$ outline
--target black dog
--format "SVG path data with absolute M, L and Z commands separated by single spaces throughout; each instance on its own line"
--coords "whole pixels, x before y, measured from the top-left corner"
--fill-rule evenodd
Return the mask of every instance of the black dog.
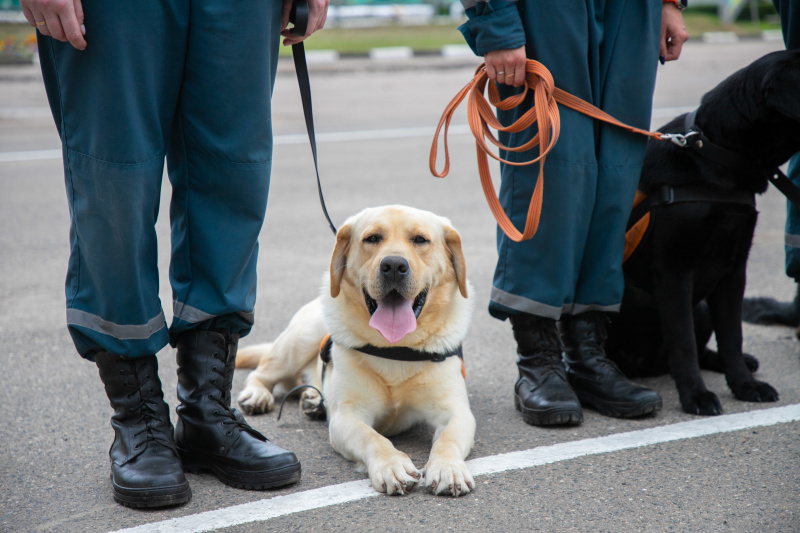
M 610 325 L 607 353 L 629 375 L 654 375 L 669 371 L 675 380 L 683 410 L 690 414 L 717 415 L 723 412 L 717 396 L 706 388 L 700 373 L 700 366 L 724 372 L 729 387 L 737 399 L 756 402 L 777 401 L 778 394 L 773 387 L 752 377 L 758 361 L 742 352 L 742 304 L 744 292 L 746 264 L 756 223 L 755 194 L 764 192 L 774 171 L 800 148 L 800 50 L 770 53 L 726 79 L 702 98 L 700 106 L 692 116 L 681 115 L 664 126 L 660 132 L 685 134 L 692 122 L 707 144 L 734 158 L 735 165 L 704 155 L 704 145 L 691 138 L 687 148 L 665 140 L 651 140 L 648 144 L 639 188 L 647 197 L 644 207 L 649 214 L 649 224 L 644 238 L 624 264 L 626 287 L 621 310 Z M 719 354 L 705 348 L 713 330 L 716 335 Z M 636 207 L 628 226 L 636 222 Z

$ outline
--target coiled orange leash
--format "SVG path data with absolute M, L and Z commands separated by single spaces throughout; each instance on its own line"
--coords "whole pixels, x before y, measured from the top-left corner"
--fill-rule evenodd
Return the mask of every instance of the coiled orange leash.
M 623 128 L 629 131 L 661 139 L 663 134 L 633 127 L 623 123 L 596 107 L 554 86 L 552 75 L 545 66 L 534 60 L 527 60 L 525 82 L 522 92 L 501 100 L 495 83 L 488 83 L 488 103 L 484 95 L 488 79 L 484 64 L 478 68 L 474 77 L 448 104 L 438 124 L 431 148 L 429 163 L 431 174 L 441 178 L 448 174 L 450 165 L 447 135 L 452 116 L 466 96 L 469 126 L 475 138 L 479 172 L 483 191 L 498 225 L 511 240 L 518 242 L 532 238 L 537 231 L 542 207 L 544 179 L 543 171 L 546 157 L 557 141 L 560 133 L 560 119 L 557 102 L 594 118 Z M 524 166 L 540 162 L 538 179 L 531 198 L 524 229 L 521 233 L 509 219 L 501 205 L 492 182 L 487 155 L 502 163 L 515 166 Z M 518 132 L 538 123 L 538 133 L 529 142 L 517 147 L 509 147 L 502 144 L 495 138 L 489 128 L 507 132 Z M 529 90 L 534 92 L 534 105 L 515 122 L 507 126 L 502 125 L 497 119 L 489 104 L 501 110 L 510 110 L 522 104 Z M 487 139 L 499 149 L 514 152 L 523 152 L 539 146 L 539 156 L 529 160 L 518 162 L 505 160 L 490 150 Z M 443 129 L 445 164 L 441 173 L 436 170 L 439 136 Z

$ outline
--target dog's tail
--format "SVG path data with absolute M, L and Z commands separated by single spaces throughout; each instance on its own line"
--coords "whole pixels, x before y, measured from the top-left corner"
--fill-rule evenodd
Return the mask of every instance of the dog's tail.
M 273 343 L 265 343 L 241 348 L 237 351 L 237 355 L 235 363 L 235 368 L 256 368 L 262 356 L 272 349 Z

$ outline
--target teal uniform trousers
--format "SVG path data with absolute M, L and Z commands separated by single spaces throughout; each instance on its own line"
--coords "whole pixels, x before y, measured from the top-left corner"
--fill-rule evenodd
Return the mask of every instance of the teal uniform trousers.
M 251 328 L 256 294 L 257 239 L 265 216 L 272 156 L 271 95 L 277 65 L 281 8 L 280 0 L 84 0 L 87 49 L 79 51 L 66 44 L 39 34 L 40 61 L 48 97 L 62 144 L 66 189 L 70 215 L 70 254 L 66 284 L 67 324 L 79 354 L 91 360 L 99 350 L 133 357 L 156 353 L 180 333 L 192 328 L 222 329 L 245 336 Z M 155 223 L 158 215 L 165 160 L 172 188 L 170 280 L 173 298 L 173 322 L 168 328 L 159 295 Z
M 785 228 L 785 266 L 787 275 L 800 283 L 800 209 L 787 200 L 787 218 Z M 774 0 L 774 4 L 780 15 L 784 39 L 787 49 L 800 49 L 800 4 L 787 0 Z M 796 186 L 800 187 L 800 152 L 790 159 L 788 167 L 787 175 Z
M 498 258 L 491 295 L 490 314 L 501 319 L 521 312 L 557 319 L 563 314 L 576 314 L 590 310 L 617 311 L 624 291 L 622 267 L 625 227 L 631 209 L 643 161 L 646 138 L 594 120 L 560 105 L 561 136 L 544 164 L 543 206 L 537 234 L 531 240 L 515 244 L 498 229 L 497 242 Z M 518 2 L 510 8 L 517 11 L 525 37 L 527 57 L 541 62 L 552 73 L 556 86 L 584 99 L 632 126 L 649 128 L 660 41 L 662 0 L 538 0 Z M 528 207 L 538 174 L 538 164 L 521 167 L 501 165 L 500 201 L 519 230 L 523 229 Z M 480 19 L 509 17 L 508 3 L 497 2 L 493 12 L 473 18 L 462 31 L 470 42 L 470 35 L 478 35 L 477 43 L 492 41 L 484 34 L 481 39 Z M 516 134 L 501 134 L 500 141 L 509 146 L 522 145 L 537 132 L 532 128 Z M 523 106 L 497 115 L 502 124 L 510 124 L 532 105 L 532 98 Z M 505 160 L 532 160 L 531 153 L 501 153 Z M 516 89 L 500 87 L 506 93 Z M 483 12 L 491 11 L 491 2 Z

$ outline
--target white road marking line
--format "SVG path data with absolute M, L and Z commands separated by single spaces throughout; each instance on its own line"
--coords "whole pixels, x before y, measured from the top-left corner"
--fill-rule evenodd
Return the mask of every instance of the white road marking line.
M 558 444 L 470 460 L 467 464 L 475 477 L 559 462 L 585 456 L 601 454 L 705 436 L 779 424 L 800 421 L 800 404 L 715 417 L 707 417 L 669 425 Z M 262 500 L 121 530 L 114 533 L 179 533 L 212 531 L 246 523 L 267 521 L 272 518 L 364 499 L 381 495 L 371 487 L 369 479 L 340 484 Z
M 317 143 L 341 142 L 386 139 L 391 139 L 425 137 L 433 138 L 435 127 L 411 127 L 409 128 L 399 128 L 321 133 L 317 134 Z M 17 162 L 43 160 L 56 160 L 62 157 L 60 149 L 52 149 L 48 150 L 19 151 L 11 152 L 0 152 L 0 162 Z M 275 146 L 304 144 L 308 142 L 308 138 L 306 134 L 275 135 L 273 142 Z M 694 107 L 674 107 L 653 109 L 653 118 L 662 118 L 676 116 L 694 109 Z M 469 133 L 469 127 L 465 124 L 451 124 L 449 131 L 449 135 L 459 135 Z
M 51 149 L 49 150 L 19 151 L 15 152 L 0 152 L 0 162 L 18 162 L 27 161 L 46 160 L 61 159 L 62 155 L 61 149 Z

